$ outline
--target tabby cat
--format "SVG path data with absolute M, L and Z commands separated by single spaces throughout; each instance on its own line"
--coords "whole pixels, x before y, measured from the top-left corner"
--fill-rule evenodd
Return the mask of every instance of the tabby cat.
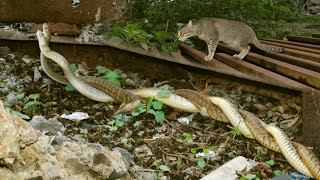
M 277 48 L 261 44 L 257 38 L 252 28 L 246 24 L 241 22 L 231 20 L 216 18 L 202 18 L 202 19 L 195 21 L 190 20 L 188 24 L 178 23 L 179 28 L 178 33 L 178 37 L 180 41 L 184 41 L 189 38 L 194 36 L 198 36 L 202 40 L 206 41 L 208 48 L 208 54 L 205 58 L 205 61 L 210 61 L 213 59 L 216 48 L 219 42 L 220 41 L 236 49 L 242 51 L 238 54 L 233 55 L 233 57 L 239 59 L 243 59 L 247 55 L 250 50 L 250 45 L 252 44 L 258 48 L 264 51 L 271 52 L 282 52 L 285 50 L 282 48 Z

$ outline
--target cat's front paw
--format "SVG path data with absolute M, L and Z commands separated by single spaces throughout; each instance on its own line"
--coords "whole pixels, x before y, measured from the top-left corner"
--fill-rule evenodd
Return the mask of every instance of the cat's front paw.
M 235 55 L 234 53 L 233 58 L 238 59 L 242 59 L 240 55 L 236 54 Z
M 214 57 L 206 56 L 205 56 L 204 60 L 207 61 L 211 61 L 213 58 Z

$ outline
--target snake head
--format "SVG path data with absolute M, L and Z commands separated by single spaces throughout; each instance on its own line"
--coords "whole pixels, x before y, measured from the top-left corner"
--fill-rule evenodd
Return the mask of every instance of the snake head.
M 40 45 L 45 45 L 46 43 L 46 39 L 43 33 L 43 31 L 42 33 L 39 29 L 37 32 L 38 33 L 36 33 L 39 44 Z
M 51 31 L 50 33 L 49 27 L 47 23 L 44 23 L 43 26 L 43 32 L 48 42 L 49 40 L 50 42 L 51 35 Z

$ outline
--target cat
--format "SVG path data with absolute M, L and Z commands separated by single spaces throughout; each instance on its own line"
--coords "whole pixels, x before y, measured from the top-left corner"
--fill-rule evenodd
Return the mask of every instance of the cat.
M 269 52 L 283 52 L 285 48 L 277 48 L 261 44 L 257 38 L 252 28 L 245 23 L 236 21 L 218 18 L 209 18 L 205 17 L 193 22 L 191 19 L 188 24 L 177 23 L 179 27 L 178 33 L 178 37 L 179 41 L 184 41 L 189 38 L 194 36 L 198 36 L 202 40 L 206 42 L 208 47 L 208 55 L 203 59 L 206 61 L 210 61 L 213 59 L 217 45 L 221 41 L 229 46 L 241 51 L 239 54 L 232 55 L 235 59 L 243 59 L 247 55 L 251 48 L 249 45 L 253 44 L 255 46 L 259 49 Z

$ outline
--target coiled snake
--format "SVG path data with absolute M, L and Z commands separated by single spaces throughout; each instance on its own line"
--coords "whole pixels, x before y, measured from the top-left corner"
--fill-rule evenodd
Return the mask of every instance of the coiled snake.
M 80 93 L 89 98 L 96 101 L 103 102 L 120 101 L 118 102 L 131 103 L 137 101 L 143 101 L 143 98 L 147 98 L 151 96 L 169 106 L 189 112 L 201 112 L 201 114 L 220 121 L 231 123 L 234 127 L 239 129 L 244 136 L 255 139 L 264 146 L 277 152 L 281 152 L 290 164 L 298 171 L 308 176 L 320 180 L 320 162 L 312 152 L 304 146 L 290 141 L 286 134 L 280 129 L 274 126 L 265 123 L 249 112 L 243 110 L 239 111 L 232 103 L 221 97 L 206 97 L 192 90 L 176 90 L 172 92 L 168 98 L 161 98 L 157 96 L 159 89 L 149 88 L 138 89 L 129 91 L 113 85 L 111 83 L 97 77 L 85 76 L 76 77 L 71 70 L 68 62 L 63 56 L 49 48 L 50 34 L 47 24 L 44 24 L 43 32 L 37 30 L 37 36 L 41 52 L 40 57 L 42 66 L 47 75 L 56 81 L 65 84 L 69 83 L 75 87 Z M 47 58 L 58 64 L 64 72 L 64 76 L 60 76 L 50 69 L 47 62 Z

